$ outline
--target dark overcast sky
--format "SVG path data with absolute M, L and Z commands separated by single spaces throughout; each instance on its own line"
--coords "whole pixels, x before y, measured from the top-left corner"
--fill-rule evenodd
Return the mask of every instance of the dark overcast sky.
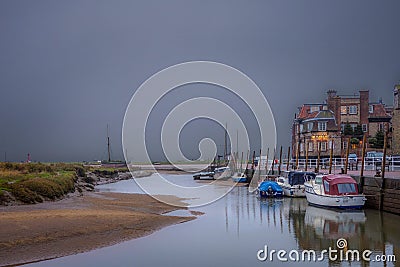
M 244 72 L 257 83 L 269 101 L 276 120 L 279 144 L 288 145 L 292 118 L 298 107 L 305 102 L 319 102 L 325 99 L 327 89 L 337 89 L 340 94 L 352 94 L 361 89 L 369 89 L 372 101 L 382 97 L 384 102 L 391 104 L 393 86 L 400 78 L 400 0 L 372 1 L 325 0 L 227 1 L 117 1 L 44 1 L 40 0 L 28 1 L 2 0 L 0 4 L 0 160 L 6 150 L 8 160 L 21 161 L 29 151 L 35 161 L 80 161 L 106 158 L 106 124 L 110 124 L 113 158 L 122 158 L 121 130 L 124 113 L 131 97 L 140 84 L 156 72 L 171 65 L 192 60 L 209 60 L 228 64 Z M 186 145 L 189 155 L 192 148 L 189 137 Z M 153 151 L 155 159 L 160 155 L 156 147 Z M 196 90 L 209 90 L 198 85 Z M 218 134 L 218 129 L 209 135 Z

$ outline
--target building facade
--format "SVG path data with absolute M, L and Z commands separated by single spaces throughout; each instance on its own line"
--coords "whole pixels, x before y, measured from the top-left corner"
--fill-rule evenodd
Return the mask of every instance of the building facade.
M 323 103 L 303 104 L 299 111 L 295 116 L 292 129 L 292 156 L 302 158 L 308 157 L 315 158 L 318 156 L 318 150 L 320 150 L 321 157 L 329 157 L 332 148 L 333 157 L 343 157 L 349 145 L 351 153 L 361 154 L 362 137 L 365 133 L 369 138 L 375 136 L 378 131 L 390 132 L 391 128 L 391 108 L 386 106 L 380 101 L 375 103 L 369 101 L 369 90 L 359 90 L 359 94 L 350 96 L 340 95 L 334 90 L 327 91 L 327 98 Z M 396 111 L 400 114 L 400 108 Z M 400 132 L 397 137 L 400 139 Z M 398 123 L 400 124 L 400 117 Z
M 392 153 L 395 154 L 399 155 L 400 153 L 400 84 L 396 84 L 394 88 L 393 94 L 394 94 L 393 108 L 392 115 Z

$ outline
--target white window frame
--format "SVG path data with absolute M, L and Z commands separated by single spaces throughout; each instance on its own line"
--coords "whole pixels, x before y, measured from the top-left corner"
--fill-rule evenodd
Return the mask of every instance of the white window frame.
M 318 131 L 326 131 L 327 127 L 327 122 L 318 122 Z
M 369 113 L 373 113 L 374 111 L 374 106 L 373 105 L 369 105 Z
M 367 132 L 368 130 L 368 125 L 366 124 L 362 124 L 362 130 L 363 132 Z
M 307 124 L 307 128 L 309 132 L 311 132 L 313 128 L 313 124 L 314 123 L 310 122 Z
M 349 106 L 349 112 L 347 112 L 351 115 L 357 115 L 358 113 L 358 107 L 355 105 L 351 105 L 353 106 Z
M 308 145 L 308 151 L 311 152 L 313 151 L 314 147 L 314 146 L 313 142 L 309 142 Z
M 341 110 L 340 108 L 341 112 L 341 115 L 346 115 L 348 111 L 348 110 L 347 106 L 341 106 Z
M 321 151 L 327 151 L 327 142 L 326 141 L 322 141 L 320 144 L 320 147 Z

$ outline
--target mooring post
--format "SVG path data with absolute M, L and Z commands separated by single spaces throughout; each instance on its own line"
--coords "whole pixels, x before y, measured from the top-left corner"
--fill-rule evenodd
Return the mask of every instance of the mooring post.
M 280 156 L 279 160 L 278 175 L 282 174 L 281 173 L 281 169 L 282 155 L 282 151 L 283 153 L 282 149 L 283 149 L 281 145 L 280 150 Z
M 334 139 L 332 137 L 330 149 L 330 154 L 329 169 L 329 174 L 333 173 L 332 172 L 333 152 Z
M 347 174 L 348 163 L 348 159 L 350 147 L 350 137 L 348 137 L 347 140 L 346 156 L 345 159 L 345 167 L 344 174 Z
M 305 145 L 305 150 L 306 148 L 305 154 L 306 152 L 305 157 L 305 170 L 307 173 L 308 167 L 308 142 L 306 142 Z
M 363 193 L 364 185 L 365 181 L 364 174 L 365 158 L 366 148 L 366 134 L 364 134 L 363 137 L 363 142 L 361 160 L 362 160 L 361 164 L 360 179 L 360 193 Z
M 380 196 L 379 209 L 382 210 L 383 210 L 384 195 L 384 191 L 386 187 L 385 182 L 386 182 L 385 175 L 386 154 L 387 142 L 387 134 L 388 133 L 384 132 L 384 141 L 383 154 L 381 170 L 382 170 L 381 176 L 382 178 L 382 183 L 380 192 Z
M 290 149 L 290 145 L 288 148 L 287 161 L 287 163 L 286 170 L 289 171 L 290 164 L 291 158 L 290 151 L 291 153 Z

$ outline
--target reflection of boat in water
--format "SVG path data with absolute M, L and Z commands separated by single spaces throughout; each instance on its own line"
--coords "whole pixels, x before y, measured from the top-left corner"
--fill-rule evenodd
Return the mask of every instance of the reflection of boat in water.
M 260 197 L 282 197 L 283 195 L 283 191 L 281 187 L 276 182 L 272 181 L 264 181 L 259 184 L 258 189 Z
M 347 175 L 333 175 L 319 175 L 314 179 L 309 180 L 304 183 L 305 187 L 307 201 L 312 205 L 334 208 L 345 209 L 358 209 L 363 207 L 366 199 L 364 195 L 358 193 L 358 184 L 353 178 Z
M 281 187 L 283 191 L 285 196 L 296 197 L 305 197 L 305 188 L 304 183 L 306 180 L 310 180 L 315 178 L 315 173 L 311 172 L 289 171 L 285 171 L 282 175 L 277 178 L 276 179 L 277 182 Z
M 366 217 L 364 211 L 341 211 L 329 209 L 324 209 L 312 206 L 308 206 L 306 210 L 305 217 L 305 225 L 312 227 L 314 229 L 317 236 L 330 239 L 347 238 L 359 234 L 361 230 L 361 225 L 366 222 Z

